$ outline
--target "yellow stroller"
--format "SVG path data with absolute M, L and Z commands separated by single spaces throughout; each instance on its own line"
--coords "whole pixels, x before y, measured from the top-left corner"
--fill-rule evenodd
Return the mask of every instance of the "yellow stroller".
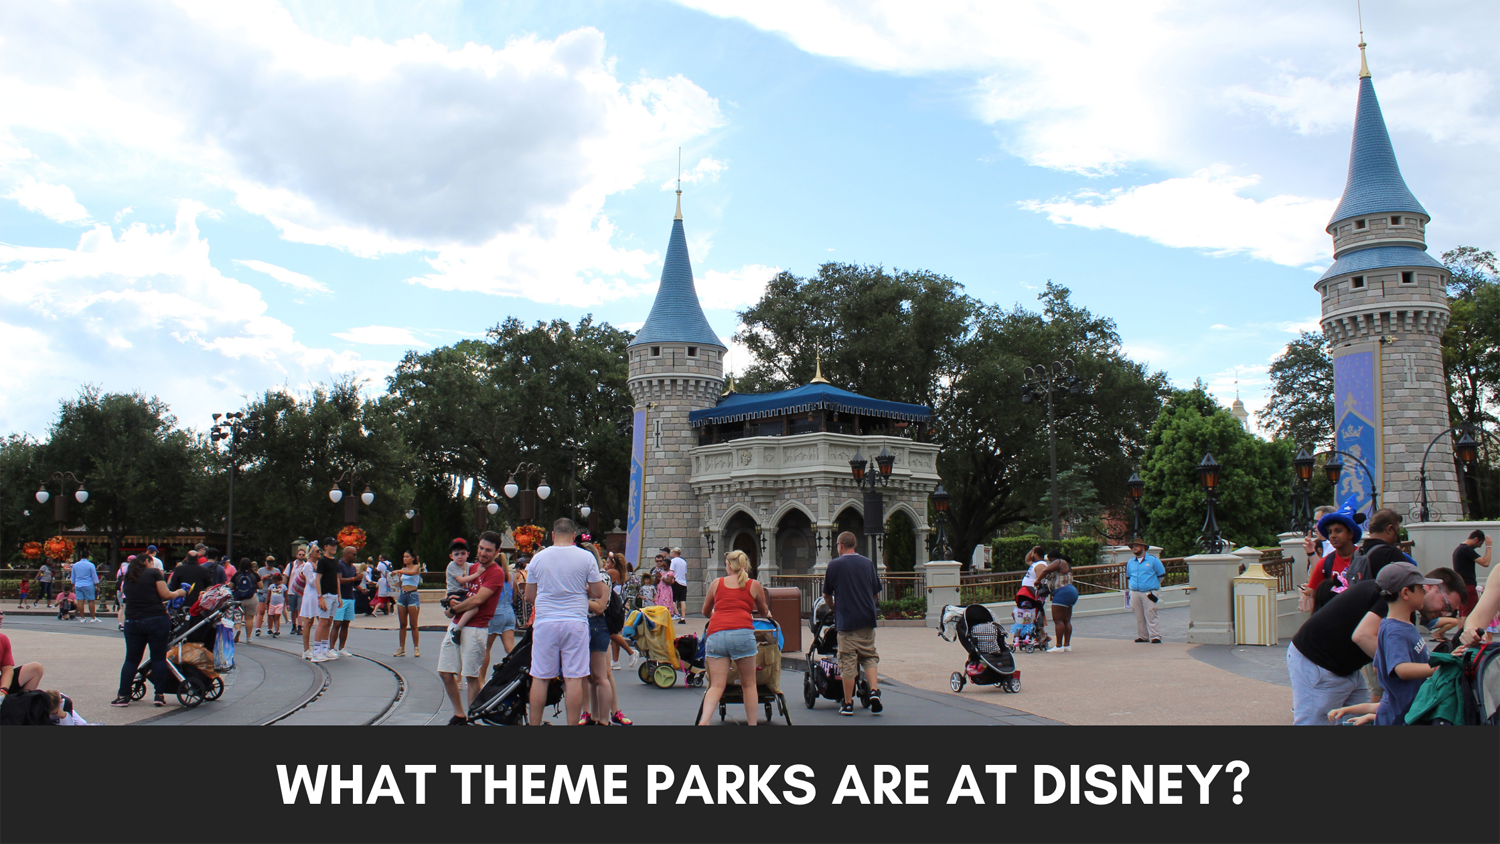
M 644 659 L 638 670 L 638 675 L 642 682 L 664 689 L 675 685 L 678 671 L 683 667 L 677 651 L 675 631 L 669 607 L 652 606 L 633 611 L 627 618 L 621 635 L 634 642 Z M 702 670 L 689 668 L 690 672 Z

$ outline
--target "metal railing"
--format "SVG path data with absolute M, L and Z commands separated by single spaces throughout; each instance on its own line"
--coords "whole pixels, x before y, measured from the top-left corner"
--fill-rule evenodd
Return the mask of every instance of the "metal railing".
M 1013 601 L 1025 575 L 1024 571 L 960 575 L 960 604 L 1003 602 Z M 1070 568 L 1073 584 L 1081 594 L 1099 594 L 1124 591 L 1126 587 L 1126 563 L 1111 563 Z M 1183 557 L 1162 558 L 1165 574 L 1161 580 L 1163 586 L 1186 585 L 1189 580 L 1187 563 Z

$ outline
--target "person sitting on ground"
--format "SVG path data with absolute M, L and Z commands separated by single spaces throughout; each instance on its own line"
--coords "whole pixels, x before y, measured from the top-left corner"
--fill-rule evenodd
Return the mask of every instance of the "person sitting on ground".
M 0 695 L 19 693 L 25 691 L 36 690 L 44 674 L 44 668 L 41 663 L 33 662 L 20 665 L 16 665 L 9 636 L 0 632 Z M 4 612 L 0 610 L 0 622 L 3 622 Z
M 57 618 L 60 620 L 72 620 L 74 617 L 74 611 L 76 604 L 76 593 L 71 589 L 69 584 L 64 583 L 62 587 L 62 591 L 58 596 L 56 606 L 58 610 Z

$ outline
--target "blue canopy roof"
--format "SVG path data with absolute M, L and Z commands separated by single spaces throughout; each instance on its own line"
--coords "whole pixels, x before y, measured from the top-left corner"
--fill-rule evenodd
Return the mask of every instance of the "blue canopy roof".
M 1444 265 L 1420 249 L 1407 246 L 1379 246 L 1345 253 L 1320 277 L 1320 281 L 1346 274 L 1372 270 L 1403 267 L 1427 267 L 1439 269 L 1446 269 Z
M 710 326 L 702 311 L 696 291 L 686 243 L 683 221 L 680 217 L 674 220 L 657 295 L 645 323 L 628 345 L 632 347 L 652 343 L 673 342 L 727 348 Z
M 1360 85 L 1354 131 L 1345 189 L 1341 200 L 1329 223 L 1329 228 L 1349 218 L 1370 214 L 1384 214 L 1406 212 L 1429 216 L 1407 187 L 1401 174 L 1371 78 L 1360 78 Z
M 923 422 L 929 419 L 931 412 L 926 406 L 873 399 L 825 384 L 814 383 L 786 391 L 761 394 L 745 394 L 733 393 L 721 399 L 715 407 L 689 413 L 690 426 L 695 427 L 828 409 L 839 412 L 914 422 Z

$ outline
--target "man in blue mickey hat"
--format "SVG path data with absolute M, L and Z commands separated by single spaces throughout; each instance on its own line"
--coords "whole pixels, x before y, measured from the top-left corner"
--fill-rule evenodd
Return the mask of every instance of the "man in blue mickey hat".
M 1333 580 L 1348 567 L 1363 535 L 1361 524 L 1364 520 L 1364 514 L 1356 511 L 1357 498 L 1351 496 L 1336 510 L 1321 517 L 1316 527 L 1318 533 L 1333 546 L 1333 551 L 1320 559 L 1309 556 L 1310 569 L 1308 582 L 1299 588 L 1303 596 L 1311 600 L 1318 590 L 1321 583 Z M 1327 595 L 1320 603 L 1326 603 Z

